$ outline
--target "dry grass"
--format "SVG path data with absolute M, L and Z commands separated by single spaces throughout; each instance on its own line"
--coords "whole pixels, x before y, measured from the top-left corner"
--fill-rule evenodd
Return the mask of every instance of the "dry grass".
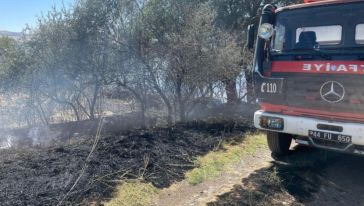
M 268 171 L 264 172 L 261 176 L 262 182 L 266 185 L 272 186 L 275 187 L 282 187 L 282 183 L 283 181 L 279 175 L 278 174 L 276 170 L 272 170 L 274 171 Z
M 267 146 L 266 140 L 263 134 L 257 133 L 259 134 L 246 134 L 246 139 L 241 143 L 237 145 L 224 144 L 224 150 L 215 151 L 211 152 L 204 156 L 197 159 L 196 163 L 198 167 L 185 174 L 187 180 L 190 184 L 195 185 L 200 183 L 208 179 L 218 176 L 223 171 L 232 170 L 233 165 L 240 162 L 242 158 L 248 155 L 252 155 L 257 152 L 258 148 L 266 148 Z
M 152 184 L 148 183 L 144 183 L 138 180 L 130 182 L 124 182 L 118 186 L 117 191 L 115 194 L 113 199 L 106 203 L 105 202 L 105 206 L 146 206 L 151 204 L 152 202 L 153 197 L 158 193 L 158 189 L 153 186 Z
M 223 171 L 232 169 L 233 165 L 240 162 L 243 157 L 255 154 L 259 148 L 267 147 L 267 144 L 264 135 L 260 134 L 247 134 L 245 139 L 242 143 L 234 145 L 228 144 L 224 144 L 224 150 L 213 151 L 202 157 L 200 157 L 195 161 L 198 167 L 185 174 L 186 178 L 189 183 L 194 185 L 202 182 L 205 180 L 218 176 Z M 111 200 L 104 205 L 107 206 L 144 206 L 151 205 L 153 198 L 157 195 L 159 190 L 149 183 L 145 183 L 139 180 L 122 182 L 118 187 L 116 192 Z

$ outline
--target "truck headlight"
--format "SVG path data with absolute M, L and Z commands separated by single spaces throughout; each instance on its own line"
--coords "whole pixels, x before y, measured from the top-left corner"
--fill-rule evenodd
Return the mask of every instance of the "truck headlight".
M 258 36 L 263 39 L 267 40 L 272 37 L 272 36 L 274 32 L 273 25 L 268 23 L 264 23 L 260 25 L 258 29 Z
M 284 122 L 283 118 L 277 117 L 266 116 L 262 116 L 261 118 L 260 116 L 260 121 L 259 125 L 263 128 L 275 130 L 283 130 L 284 128 Z

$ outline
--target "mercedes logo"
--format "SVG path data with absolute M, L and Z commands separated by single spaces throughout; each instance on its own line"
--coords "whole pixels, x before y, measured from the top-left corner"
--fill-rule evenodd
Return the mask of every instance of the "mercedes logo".
M 321 86 L 320 93 L 322 99 L 328 102 L 332 103 L 336 103 L 342 100 L 344 100 L 343 99 L 345 95 L 345 90 L 344 86 L 340 83 L 335 81 L 330 81 L 326 82 Z

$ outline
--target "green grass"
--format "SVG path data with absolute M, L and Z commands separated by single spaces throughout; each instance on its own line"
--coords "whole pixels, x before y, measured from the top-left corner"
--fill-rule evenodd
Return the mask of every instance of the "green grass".
M 198 167 L 186 173 L 185 177 L 190 184 L 195 185 L 200 183 L 208 179 L 218 176 L 223 171 L 230 170 L 232 171 L 234 164 L 239 163 L 244 156 L 255 154 L 259 148 L 267 147 L 265 136 L 261 134 L 247 134 L 245 140 L 241 143 L 233 145 L 227 144 L 223 145 L 224 150 L 213 151 L 202 157 L 198 157 L 196 161 L 197 166 Z M 151 205 L 153 198 L 158 194 L 159 190 L 149 183 L 145 183 L 140 180 L 129 181 L 121 182 L 116 191 L 113 198 L 104 205 L 107 206 L 144 206 Z
M 204 156 L 197 159 L 195 163 L 196 163 L 198 167 L 185 174 L 185 176 L 188 182 L 193 185 L 196 185 L 214 177 L 218 176 L 223 171 L 228 171 L 233 169 L 232 166 L 240 162 L 242 158 L 248 155 L 252 155 L 257 152 L 259 148 L 267 147 L 265 136 L 262 134 L 246 134 L 246 138 L 241 144 L 235 145 L 224 144 L 224 150 L 220 150 L 211 152 Z
M 148 183 L 144 183 L 137 180 L 130 182 L 124 182 L 119 185 L 117 189 L 117 191 L 114 196 L 109 202 L 105 203 L 105 206 L 147 206 L 151 204 L 152 202 L 153 197 L 158 193 L 158 189 L 153 186 L 152 184 Z

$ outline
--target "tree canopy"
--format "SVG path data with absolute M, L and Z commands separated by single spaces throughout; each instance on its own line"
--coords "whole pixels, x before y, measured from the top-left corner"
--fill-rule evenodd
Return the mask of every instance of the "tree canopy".
M 184 120 L 199 98 L 217 98 L 232 104 L 244 100 L 249 86 L 246 80 L 250 63 L 252 57 L 251 53 L 244 49 L 245 30 L 248 25 L 257 22 L 264 2 L 252 0 L 103 0 L 78 0 L 74 7 L 69 9 L 52 10 L 40 18 L 36 27 L 25 30 L 23 39 L 17 41 L 7 37 L 0 37 L 0 75 L 2 96 L 15 97 L 23 112 L 17 113 L 17 117 L 30 124 L 41 122 L 48 124 L 53 121 L 54 114 L 62 112 L 75 120 L 94 118 L 101 116 L 106 100 L 117 96 L 121 99 L 130 98 L 137 102 L 144 118 L 149 115 L 153 102 L 158 101 L 163 107 L 165 118 L 168 123 L 178 120 Z M 281 5 L 298 2 L 283 0 L 274 3 Z

